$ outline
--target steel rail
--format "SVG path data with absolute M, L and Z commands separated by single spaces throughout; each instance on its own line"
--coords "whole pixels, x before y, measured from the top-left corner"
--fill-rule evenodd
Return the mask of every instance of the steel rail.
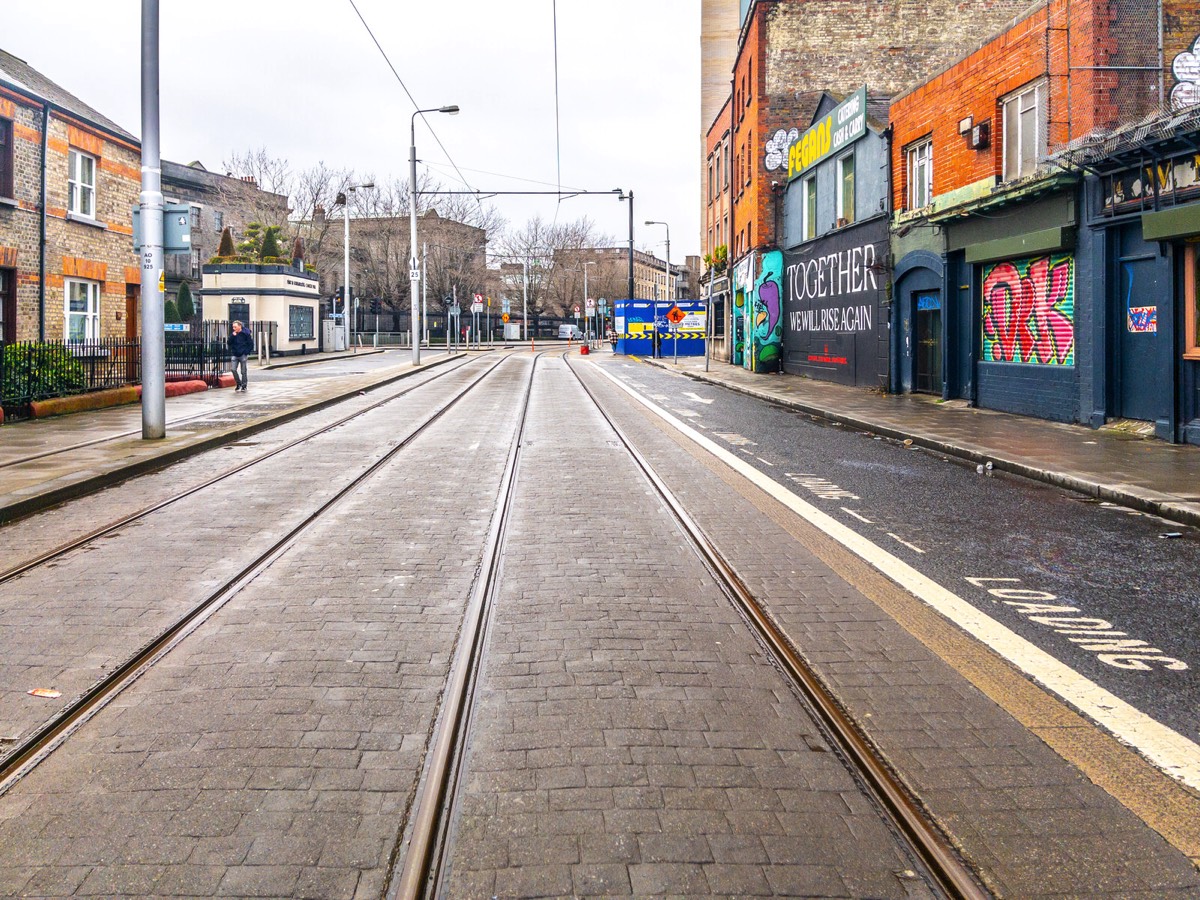
M 878 751 L 754 595 L 731 564 L 606 410 L 570 361 L 567 366 L 651 484 L 725 594 L 742 611 L 778 663 L 800 691 L 840 749 L 855 767 L 891 820 L 929 870 L 930 875 L 947 895 L 965 900 L 985 900 L 991 896 L 887 765 Z
M 538 359 L 548 351 L 542 351 L 534 356 L 517 429 L 511 444 L 476 579 L 465 615 L 433 740 L 428 751 L 425 772 L 415 803 L 406 847 L 397 848 L 403 855 L 400 867 L 393 869 L 385 898 L 410 900 L 427 895 L 441 874 L 440 839 L 447 824 L 453 801 L 453 783 L 463 749 L 463 741 L 469 726 L 477 671 L 483 648 L 484 633 L 498 585 L 503 546 L 513 502 L 521 452 Z
M 56 559 L 101 537 L 229 478 L 361 416 L 462 369 L 474 360 L 466 360 L 463 364 L 450 368 L 439 368 L 431 378 L 414 384 L 302 436 L 216 475 L 201 483 L 99 527 L 87 533 L 0 572 L 0 586 L 29 571 Z
M 73 733 L 180 642 L 290 548 L 303 533 L 343 499 L 357 489 L 511 357 L 504 357 L 487 369 L 439 408 L 425 417 L 379 459 L 338 491 L 249 564 L 168 626 L 102 679 L 98 681 L 0 759 L 0 797 L 31 771 Z

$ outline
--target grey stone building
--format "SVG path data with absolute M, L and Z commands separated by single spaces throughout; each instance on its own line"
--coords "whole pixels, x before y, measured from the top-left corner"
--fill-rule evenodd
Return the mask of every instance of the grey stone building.
M 190 254 L 167 254 L 165 263 L 167 299 L 174 299 L 182 282 L 187 281 L 203 318 L 199 298 L 202 266 L 216 254 L 222 228 L 230 227 L 236 240 L 242 237 L 248 224 L 254 222 L 270 225 L 287 226 L 289 212 L 288 199 L 285 195 L 262 190 L 251 177 L 241 178 L 210 172 L 199 161 L 183 164 L 163 160 L 162 165 L 162 184 L 166 204 L 188 204 L 192 248 Z

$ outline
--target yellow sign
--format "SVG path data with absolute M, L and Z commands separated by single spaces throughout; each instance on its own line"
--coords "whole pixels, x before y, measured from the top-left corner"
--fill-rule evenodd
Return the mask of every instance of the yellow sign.
M 165 292 L 165 269 L 160 272 L 158 283 L 158 290 L 160 293 Z
M 506 324 L 508 323 L 510 319 L 510 315 L 507 313 L 503 313 L 501 319 L 502 317 L 502 322 Z

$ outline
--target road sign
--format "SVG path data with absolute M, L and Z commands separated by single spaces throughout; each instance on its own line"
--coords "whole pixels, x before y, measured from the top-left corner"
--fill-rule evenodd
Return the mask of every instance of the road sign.
M 574 307 L 574 313 L 577 317 L 579 315 L 581 310 L 580 306 L 577 303 Z
M 501 315 L 503 323 L 507 324 L 510 319 L 510 314 L 506 312 Z
M 666 317 L 671 324 L 677 326 L 681 322 L 682 322 L 686 315 L 678 306 L 672 306 L 670 310 L 666 313 Z
M 484 298 L 482 294 L 478 293 L 473 294 L 473 299 L 476 304 L 482 303 Z
M 511 304 L 509 299 L 506 298 L 502 300 L 502 313 L 511 313 Z
M 419 280 L 420 276 L 420 268 L 416 266 L 412 266 L 410 269 L 410 281 L 415 281 Z
M 484 311 L 484 307 L 483 302 L 477 301 L 472 303 L 471 308 L 472 313 L 478 313 Z
M 188 331 L 189 327 L 186 323 L 164 323 L 164 332 L 184 332 Z

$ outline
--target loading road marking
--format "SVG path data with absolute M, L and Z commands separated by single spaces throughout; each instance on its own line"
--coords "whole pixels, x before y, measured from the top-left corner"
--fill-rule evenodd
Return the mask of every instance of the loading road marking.
M 1100 686 L 882 548 L 809 503 L 636 392 L 599 366 L 595 368 L 607 379 L 668 424 L 788 508 L 1009 661 L 1013 665 L 1136 750 L 1170 776 L 1193 789 L 1200 789 L 1200 746 Z
M 787 477 L 794 482 L 805 488 L 821 499 L 834 500 L 838 499 L 847 500 L 862 500 L 860 497 L 817 475 L 809 474 L 786 473 Z
M 1119 669 L 1149 671 L 1156 667 L 1177 671 L 1188 670 L 1188 663 L 1165 655 L 1161 650 L 1141 640 L 1131 639 L 1127 632 L 1117 630 L 1108 620 L 1087 616 L 1074 606 L 1057 604 L 1058 596 L 1049 592 L 1018 587 L 1022 581 L 1017 578 L 996 578 L 966 577 L 967 582 L 986 591 L 995 601 L 1009 607 L 1029 620 L 1052 629 L 1083 649 L 1095 653 L 1101 662 Z M 989 583 L 1010 585 L 1005 587 L 988 587 Z
M 739 447 L 747 445 L 757 446 L 756 442 L 736 433 L 717 432 L 713 431 L 714 435 L 724 440 L 731 445 Z

